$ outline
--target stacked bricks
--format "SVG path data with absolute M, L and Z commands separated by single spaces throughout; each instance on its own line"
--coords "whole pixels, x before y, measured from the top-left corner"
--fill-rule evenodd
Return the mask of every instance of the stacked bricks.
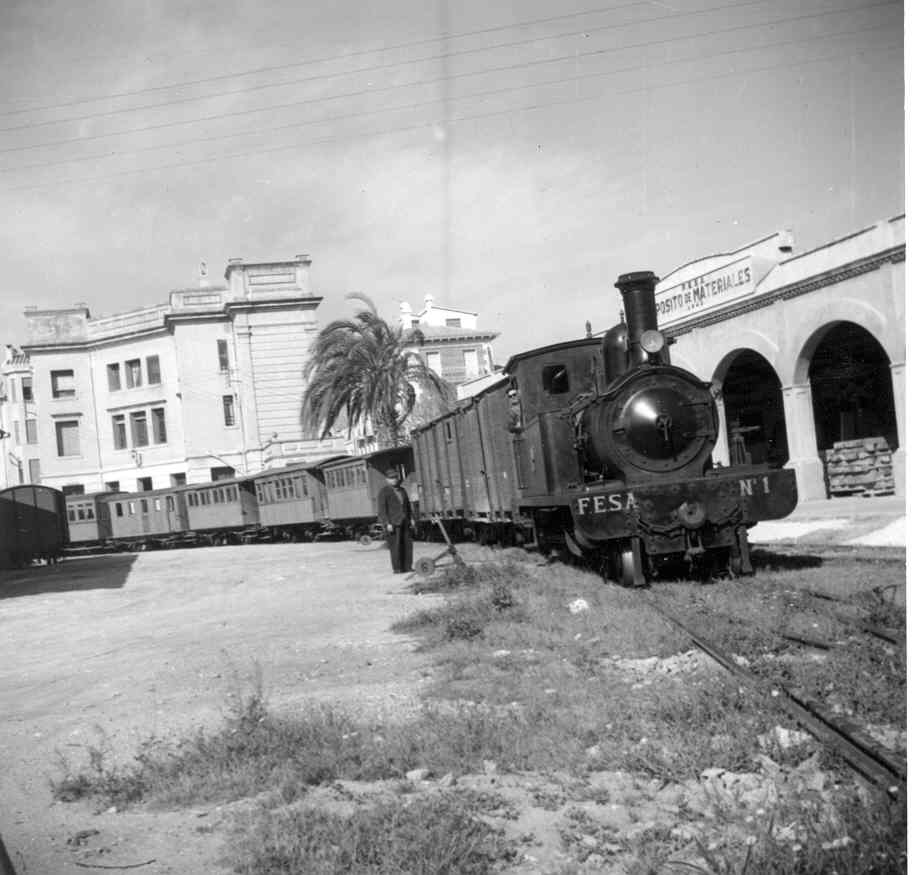
M 860 494 L 866 496 L 894 494 L 894 484 L 891 452 L 884 437 L 872 437 L 839 442 L 825 452 L 826 473 L 831 495 Z

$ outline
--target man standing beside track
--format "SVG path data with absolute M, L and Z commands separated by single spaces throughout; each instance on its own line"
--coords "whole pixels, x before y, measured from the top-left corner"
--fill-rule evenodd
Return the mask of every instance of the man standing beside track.
M 385 472 L 387 483 L 378 493 L 378 518 L 385 531 L 390 553 L 393 573 L 411 572 L 412 568 L 412 543 L 411 530 L 412 520 L 410 500 L 408 495 L 401 485 L 401 478 L 398 470 L 391 468 Z

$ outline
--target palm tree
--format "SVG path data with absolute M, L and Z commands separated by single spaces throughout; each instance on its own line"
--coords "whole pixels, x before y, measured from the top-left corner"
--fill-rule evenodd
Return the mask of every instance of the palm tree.
M 400 326 L 391 325 L 379 316 L 375 305 L 367 296 L 357 293 L 346 296 L 365 305 L 351 319 L 335 320 L 324 327 L 317 336 L 304 372 L 308 385 L 303 397 L 302 422 L 324 438 L 339 421 L 347 422 L 349 434 L 356 423 L 369 420 L 375 430 L 380 448 L 386 448 L 404 442 L 403 427 L 415 406 L 417 398 L 416 385 L 425 388 L 444 401 L 448 398 L 449 385 L 426 364 L 413 348 L 423 343 L 423 336 L 417 328 L 406 331 Z

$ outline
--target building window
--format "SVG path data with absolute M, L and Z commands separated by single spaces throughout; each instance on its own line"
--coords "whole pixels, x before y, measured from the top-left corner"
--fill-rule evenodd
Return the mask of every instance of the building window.
M 40 483 L 41 476 L 40 471 L 40 459 L 28 459 L 28 466 L 29 482 L 35 484 Z
M 37 419 L 31 418 L 26 420 L 26 442 L 33 445 L 38 443 L 37 426 Z
M 429 369 L 438 375 L 442 375 L 441 352 L 427 352 L 426 357 L 427 365 Z
M 210 478 L 212 482 L 215 482 L 228 479 L 233 479 L 237 473 L 232 466 L 218 466 L 210 468 Z
M 126 449 L 127 445 L 126 419 L 124 414 L 117 414 L 112 417 L 113 439 L 115 450 Z
M 173 473 L 170 475 L 171 485 L 173 487 L 180 487 L 186 485 L 186 473 L 182 472 L 178 473 Z
M 10 400 L 13 404 L 17 402 L 17 391 L 16 387 L 17 383 L 16 379 L 11 377 L 9 380 L 9 392 Z
M 457 317 L 447 318 L 446 317 L 445 322 L 446 327 L 453 328 L 461 328 L 461 318 Z
M 55 422 L 57 448 L 58 457 L 76 456 L 80 455 L 78 420 L 65 420 Z
M 152 385 L 157 385 L 161 383 L 161 376 L 159 358 L 158 354 L 146 357 L 147 384 Z
M 85 495 L 85 488 L 83 484 L 69 484 L 64 486 L 60 489 L 65 496 L 76 495 Z
M 130 414 L 130 423 L 132 439 L 132 443 L 134 447 L 147 446 L 149 441 L 146 411 L 135 411 Z
M 167 438 L 165 420 L 165 412 L 164 408 L 152 408 L 151 413 L 153 438 L 153 442 L 157 444 L 162 444 L 167 442 Z
M 463 354 L 465 374 L 466 378 L 471 379 L 479 376 L 479 363 L 477 350 L 473 349 L 463 350 Z
M 217 350 L 218 354 L 219 370 L 224 373 L 229 371 L 228 341 L 219 339 L 221 340 L 217 340 Z
M 224 424 L 229 427 L 235 425 L 236 421 L 234 405 L 234 399 L 233 395 L 224 395 L 222 399 L 223 403 L 223 410 Z
M 32 381 L 32 377 L 22 377 L 22 400 L 25 402 L 29 402 L 33 401 Z
M 120 363 L 107 364 L 107 375 L 109 391 L 117 391 L 121 389 Z
M 137 491 L 143 492 L 147 492 L 152 490 L 152 477 L 141 477 L 137 479 Z
M 109 492 L 115 492 L 115 493 L 120 491 L 120 485 L 119 481 L 115 480 L 116 481 L 109 481 L 105 483 L 105 490 Z
M 133 388 L 142 386 L 141 360 L 137 359 L 125 361 L 125 370 L 126 384 L 127 388 Z
M 56 370 L 51 372 L 51 379 L 52 397 L 56 399 L 63 398 L 70 398 L 76 395 L 75 389 L 74 370 Z
M 18 421 L 13 421 L 13 428 L 14 442 L 17 446 L 21 444 L 20 429 Z

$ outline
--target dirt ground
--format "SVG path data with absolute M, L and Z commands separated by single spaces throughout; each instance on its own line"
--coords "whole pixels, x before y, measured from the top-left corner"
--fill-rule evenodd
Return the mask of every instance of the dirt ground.
M 214 812 L 93 811 L 90 802 L 62 803 L 53 801 L 48 778 L 59 777 L 58 752 L 82 763 L 85 744 L 97 744 L 103 732 L 116 758 L 126 762 L 142 739 L 218 722 L 237 690 L 248 694 L 258 668 L 269 703 L 283 709 L 310 701 L 332 701 L 367 714 L 392 715 L 414 707 L 422 683 L 430 675 L 424 658 L 414 654 L 414 642 L 389 632 L 391 623 L 432 599 L 406 592 L 402 576 L 393 576 L 383 544 L 365 547 L 346 543 L 272 544 L 114 555 L 70 560 L 59 565 L 5 573 L 0 588 L 0 673 L 0 832 L 19 875 L 63 875 L 90 870 L 76 864 L 88 858 L 73 836 L 83 830 L 99 830 L 90 840 L 95 861 L 118 867 L 156 860 L 136 871 L 188 875 L 218 872 L 222 835 L 200 828 Z M 416 545 L 418 555 L 435 553 L 434 545 Z

